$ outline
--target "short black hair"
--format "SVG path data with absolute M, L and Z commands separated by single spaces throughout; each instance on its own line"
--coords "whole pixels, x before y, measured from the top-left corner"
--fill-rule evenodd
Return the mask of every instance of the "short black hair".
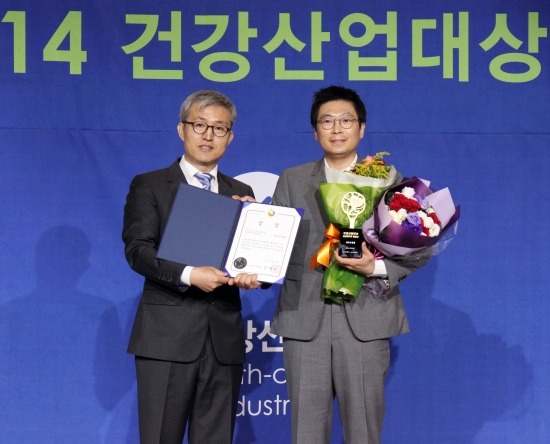
M 366 123 L 367 113 L 364 103 L 356 91 L 352 90 L 352 89 L 341 86 L 332 85 L 321 89 L 315 92 L 313 98 L 313 102 L 311 108 L 310 119 L 312 127 L 316 128 L 318 117 L 320 107 L 325 103 L 336 100 L 344 100 L 352 103 L 358 116 L 359 123 Z

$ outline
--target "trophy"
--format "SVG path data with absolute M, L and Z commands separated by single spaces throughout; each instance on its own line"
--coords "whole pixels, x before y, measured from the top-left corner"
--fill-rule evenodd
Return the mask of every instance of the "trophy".
M 361 227 L 355 229 L 355 224 L 358 217 L 365 211 L 366 205 L 366 200 L 364 196 L 357 192 L 348 192 L 341 198 L 341 208 L 343 212 L 349 219 L 349 228 L 341 228 L 340 232 L 339 251 L 339 256 L 346 258 L 361 258 L 362 254 L 361 245 L 363 241 L 363 237 Z

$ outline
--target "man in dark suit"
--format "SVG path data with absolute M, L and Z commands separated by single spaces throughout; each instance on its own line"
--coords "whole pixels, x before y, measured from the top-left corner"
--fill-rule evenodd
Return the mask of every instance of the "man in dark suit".
M 273 197 L 273 205 L 303 208 L 304 212 L 283 286 L 281 290 L 272 327 L 274 333 L 284 338 L 283 354 L 292 414 L 292 439 L 295 444 L 315 443 L 321 444 L 330 442 L 333 400 L 336 395 L 346 444 L 379 444 L 384 412 L 384 383 L 390 362 L 389 337 L 407 332 L 409 328 L 397 283 L 428 261 L 429 256 L 426 252 L 398 260 L 376 260 L 363 242 L 361 259 L 344 259 L 334 252 L 335 260 L 341 265 L 368 278 L 357 298 L 339 305 L 321 298 L 324 269 L 320 266 L 310 269 L 310 259 L 324 241 L 325 230 L 329 222 L 320 197 L 319 182 L 335 182 L 339 172 L 348 169 L 358 161 L 357 150 L 366 127 L 366 108 L 356 92 L 347 88 L 332 86 L 319 90 L 315 95 L 311 110 L 311 121 L 315 137 L 324 152 L 322 159 L 285 170 L 280 176 Z
M 135 357 L 138 388 L 138 407 L 141 444 L 181 444 L 187 427 L 189 443 L 231 443 L 234 429 L 238 396 L 245 357 L 245 342 L 239 288 L 250 289 L 260 286 L 255 275 L 241 274 L 233 278 L 216 268 L 202 264 L 181 264 L 155 258 L 178 186 L 182 182 L 241 200 L 253 200 L 253 192 L 250 186 L 229 177 L 218 171 L 218 163 L 234 136 L 232 128 L 236 118 L 236 108 L 229 98 L 218 92 L 205 90 L 192 94 L 182 103 L 177 131 L 184 144 L 184 155 L 167 168 L 135 176 L 131 184 L 124 211 L 123 237 L 126 257 L 132 269 L 145 277 L 142 297 L 136 315 L 128 349 Z M 189 217 L 200 223 L 199 216 L 189 207 Z

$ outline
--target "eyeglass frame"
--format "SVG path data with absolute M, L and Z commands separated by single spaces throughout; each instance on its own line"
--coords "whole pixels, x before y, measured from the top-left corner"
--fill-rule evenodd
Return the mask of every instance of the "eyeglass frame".
M 320 124 L 323 129 L 328 130 L 332 130 L 337 122 L 337 120 L 342 129 L 349 129 L 353 127 L 353 123 L 357 121 L 361 126 L 362 122 L 360 118 L 358 118 L 343 117 L 337 119 L 327 118 L 319 120 L 317 120 L 317 123 Z M 352 123 L 347 127 L 343 125 L 342 125 L 342 120 L 348 120 Z M 330 127 L 325 127 L 323 124 L 324 121 L 331 121 L 332 123 Z
M 202 121 L 196 121 L 192 122 L 190 121 L 182 120 L 181 123 L 186 124 L 190 124 L 192 127 L 193 131 L 197 134 L 205 134 L 211 127 L 213 135 L 217 137 L 222 138 L 224 137 L 231 131 L 232 127 L 229 127 L 229 128 L 224 125 L 209 125 L 206 123 Z M 197 131 L 195 127 L 196 123 L 197 124 L 205 125 L 206 129 L 202 132 Z M 216 134 L 216 128 L 223 128 L 226 130 L 224 134 L 220 135 Z

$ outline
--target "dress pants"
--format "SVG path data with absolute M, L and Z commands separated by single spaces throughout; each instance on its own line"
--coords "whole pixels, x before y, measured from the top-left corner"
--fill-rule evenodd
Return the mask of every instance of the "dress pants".
M 303 341 L 284 338 L 284 360 L 287 379 L 287 386 L 291 403 L 292 425 L 292 443 L 297 444 L 321 444 L 330 442 L 332 426 L 333 402 L 336 396 L 346 444 L 379 444 L 385 407 L 384 394 L 384 386 L 390 360 L 388 339 L 383 339 L 363 342 L 358 340 L 350 329 L 343 306 L 326 303 L 322 322 L 318 332 L 312 341 Z
M 187 363 L 163 361 L 136 356 L 136 366 L 138 386 L 138 406 L 140 437 L 140 444 L 182 444 L 187 424 L 189 425 L 188 438 L 190 444 L 231 444 L 233 436 L 237 405 L 243 369 L 243 365 L 223 365 L 217 361 L 209 334 L 197 361 Z

